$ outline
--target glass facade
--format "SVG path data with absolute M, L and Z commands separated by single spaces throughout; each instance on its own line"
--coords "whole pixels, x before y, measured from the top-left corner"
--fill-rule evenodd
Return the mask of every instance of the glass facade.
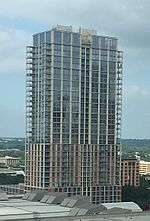
M 37 34 L 33 36 L 33 46 L 27 47 L 27 96 L 26 126 L 27 130 L 26 141 L 26 184 L 27 188 L 45 188 L 51 191 L 65 191 L 69 194 L 75 194 L 90 195 L 91 199 L 94 203 L 120 201 L 120 155 L 119 157 L 120 143 L 121 104 L 122 84 L 122 52 L 117 50 L 117 39 L 109 37 L 102 37 L 89 32 L 85 33 L 80 32 L 78 33 L 68 30 L 60 30 L 56 28 L 50 31 Z

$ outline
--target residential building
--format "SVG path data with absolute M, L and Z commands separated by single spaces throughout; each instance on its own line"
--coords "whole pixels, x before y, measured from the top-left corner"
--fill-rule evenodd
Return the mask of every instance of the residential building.
M 51 30 L 33 35 L 33 45 L 27 47 L 27 60 L 26 109 L 26 175 L 25 186 L 27 190 L 42 189 L 46 189 L 52 192 L 66 192 L 70 195 L 76 195 L 80 194 L 91 197 L 91 201 L 95 203 L 104 202 L 116 202 L 121 200 L 120 154 L 120 139 L 122 84 L 122 52 L 118 50 L 118 41 L 115 37 L 101 36 L 97 35 L 95 31 L 80 28 L 78 32 L 73 32 L 72 27 L 62 26 L 59 25 Z
M 122 179 L 121 178 L 122 182 L 122 186 L 132 186 L 137 187 L 135 186 L 140 186 L 140 182 L 139 167 L 139 160 L 135 158 L 136 159 L 122 159 L 122 166 L 121 171 L 122 171 L 121 175 Z
M 150 162 L 146 161 L 144 161 L 140 160 L 140 162 L 139 171 L 140 175 L 150 175 Z

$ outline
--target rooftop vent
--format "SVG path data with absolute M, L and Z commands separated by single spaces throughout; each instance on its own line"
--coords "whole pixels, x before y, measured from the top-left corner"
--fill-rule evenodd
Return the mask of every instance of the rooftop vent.
M 52 29 L 60 31 L 72 32 L 72 26 L 65 26 L 56 24 L 58 25 Z

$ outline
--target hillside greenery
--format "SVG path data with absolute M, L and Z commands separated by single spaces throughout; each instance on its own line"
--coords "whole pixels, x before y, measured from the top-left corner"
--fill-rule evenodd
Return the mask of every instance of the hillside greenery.
M 140 156 L 140 159 L 143 160 L 150 161 L 150 139 L 122 139 L 122 156 L 126 158 L 131 157 Z
M 122 156 L 126 158 L 131 157 L 135 157 L 135 155 L 141 156 L 139 157 L 143 160 L 145 160 L 150 161 L 150 139 L 122 139 Z M 16 157 L 18 156 L 24 159 L 24 153 L 25 143 L 25 139 L 23 138 L 0 138 L 0 156 L 7 155 L 16 156 Z

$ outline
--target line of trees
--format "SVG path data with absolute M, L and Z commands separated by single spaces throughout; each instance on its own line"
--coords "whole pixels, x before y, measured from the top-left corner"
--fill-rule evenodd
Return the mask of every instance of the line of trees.
M 4 174 L 0 174 L 0 185 L 12 185 L 22 183 L 24 182 L 24 176 L 22 174 L 14 175 Z
M 138 187 L 128 186 L 124 186 L 126 187 L 122 187 L 122 201 L 126 202 L 130 202 L 131 201 L 137 203 L 140 207 L 141 208 L 144 210 L 149 210 L 150 208 L 150 189 L 147 189 L 149 188 L 142 186 Z

